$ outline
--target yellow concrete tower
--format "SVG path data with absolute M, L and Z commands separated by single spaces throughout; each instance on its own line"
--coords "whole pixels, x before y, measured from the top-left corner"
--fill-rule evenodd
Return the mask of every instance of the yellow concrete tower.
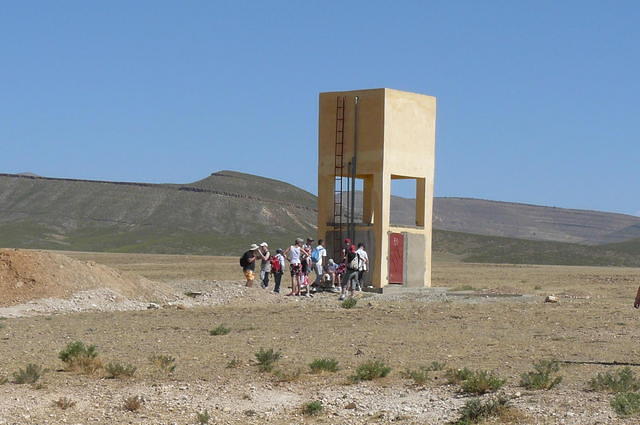
M 431 286 L 431 253 L 435 147 L 436 98 L 429 96 L 384 88 L 341 92 L 320 93 L 319 103 L 318 234 L 318 239 L 324 239 L 329 256 L 336 257 L 342 245 L 342 239 L 351 236 L 355 242 L 365 243 L 370 259 L 368 282 L 379 290 L 390 284 L 398 284 L 408 287 Z M 393 225 L 390 221 L 391 179 L 414 179 L 416 183 L 416 204 L 415 225 Z M 361 182 L 361 201 L 356 201 L 353 208 L 352 178 L 355 172 L 356 182 Z

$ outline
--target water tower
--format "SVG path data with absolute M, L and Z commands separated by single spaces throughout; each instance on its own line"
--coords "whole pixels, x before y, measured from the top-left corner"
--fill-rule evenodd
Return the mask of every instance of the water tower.
M 318 237 L 325 240 L 329 256 L 338 261 L 343 238 L 349 237 L 356 242 L 365 242 L 370 260 L 368 280 L 374 288 L 380 291 L 389 284 L 409 287 L 431 286 L 431 253 L 434 174 L 436 97 L 384 88 L 340 92 L 320 93 L 319 105 Z M 415 179 L 416 194 L 415 223 L 398 225 L 391 223 L 390 211 L 391 199 L 391 181 L 397 179 Z

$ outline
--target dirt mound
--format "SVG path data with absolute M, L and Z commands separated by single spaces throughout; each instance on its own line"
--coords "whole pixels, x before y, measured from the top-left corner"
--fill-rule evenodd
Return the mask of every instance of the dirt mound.
M 68 298 L 77 292 L 95 289 L 108 289 L 130 299 L 143 300 L 151 300 L 164 299 L 171 295 L 171 290 L 166 284 L 158 283 L 136 275 L 121 272 L 117 270 L 91 261 L 87 262 L 79 261 L 64 255 L 48 252 L 8 249 L 0 249 L 0 306 L 9 306 L 37 299 L 48 298 Z

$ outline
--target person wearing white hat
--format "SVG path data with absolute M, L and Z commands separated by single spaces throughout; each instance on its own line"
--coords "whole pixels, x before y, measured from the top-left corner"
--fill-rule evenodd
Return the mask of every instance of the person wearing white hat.
M 252 244 L 249 249 L 249 250 L 244 253 L 240 259 L 240 266 L 242 267 L 243 271 L 246 281 L 246 286 L 251 287 L 253 286 L 255 267 L 256 253 L 259 249 L 258 245 Z
M 261 285 L 263 289 L 268 287 L 269 283 L 269 278 L 271 271 L 270 254 L 267 242 L 262 242 L 259 247 L 258 254 L 261 259 L 260 273 Z

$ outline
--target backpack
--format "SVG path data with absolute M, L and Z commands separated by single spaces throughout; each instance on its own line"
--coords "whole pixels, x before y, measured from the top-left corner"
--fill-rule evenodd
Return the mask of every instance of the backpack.
M 350 262 L 348 268 L 352 270 L 358 270 L 359 268 L 360 259 L 359 254 L 356 253 L 354 257 Z
M 240 257 L 239 263 L 242 268 L 243 266 L 243 268 L 248 266 L 248 263 L 246 257 L 246 253 Z
M 318 263 L 318 262 L 320 259 L 320 250 L 317 246 L 312 252 L 311 255 L 311 259 L 313 263 Z
M 279 259 L 278 256 L 271 256 L 269 262 L 270 260 L 271 268 L 272 272 L 277 273 L 277 272 L 281 272 L 282 270 L 281 264 Z

